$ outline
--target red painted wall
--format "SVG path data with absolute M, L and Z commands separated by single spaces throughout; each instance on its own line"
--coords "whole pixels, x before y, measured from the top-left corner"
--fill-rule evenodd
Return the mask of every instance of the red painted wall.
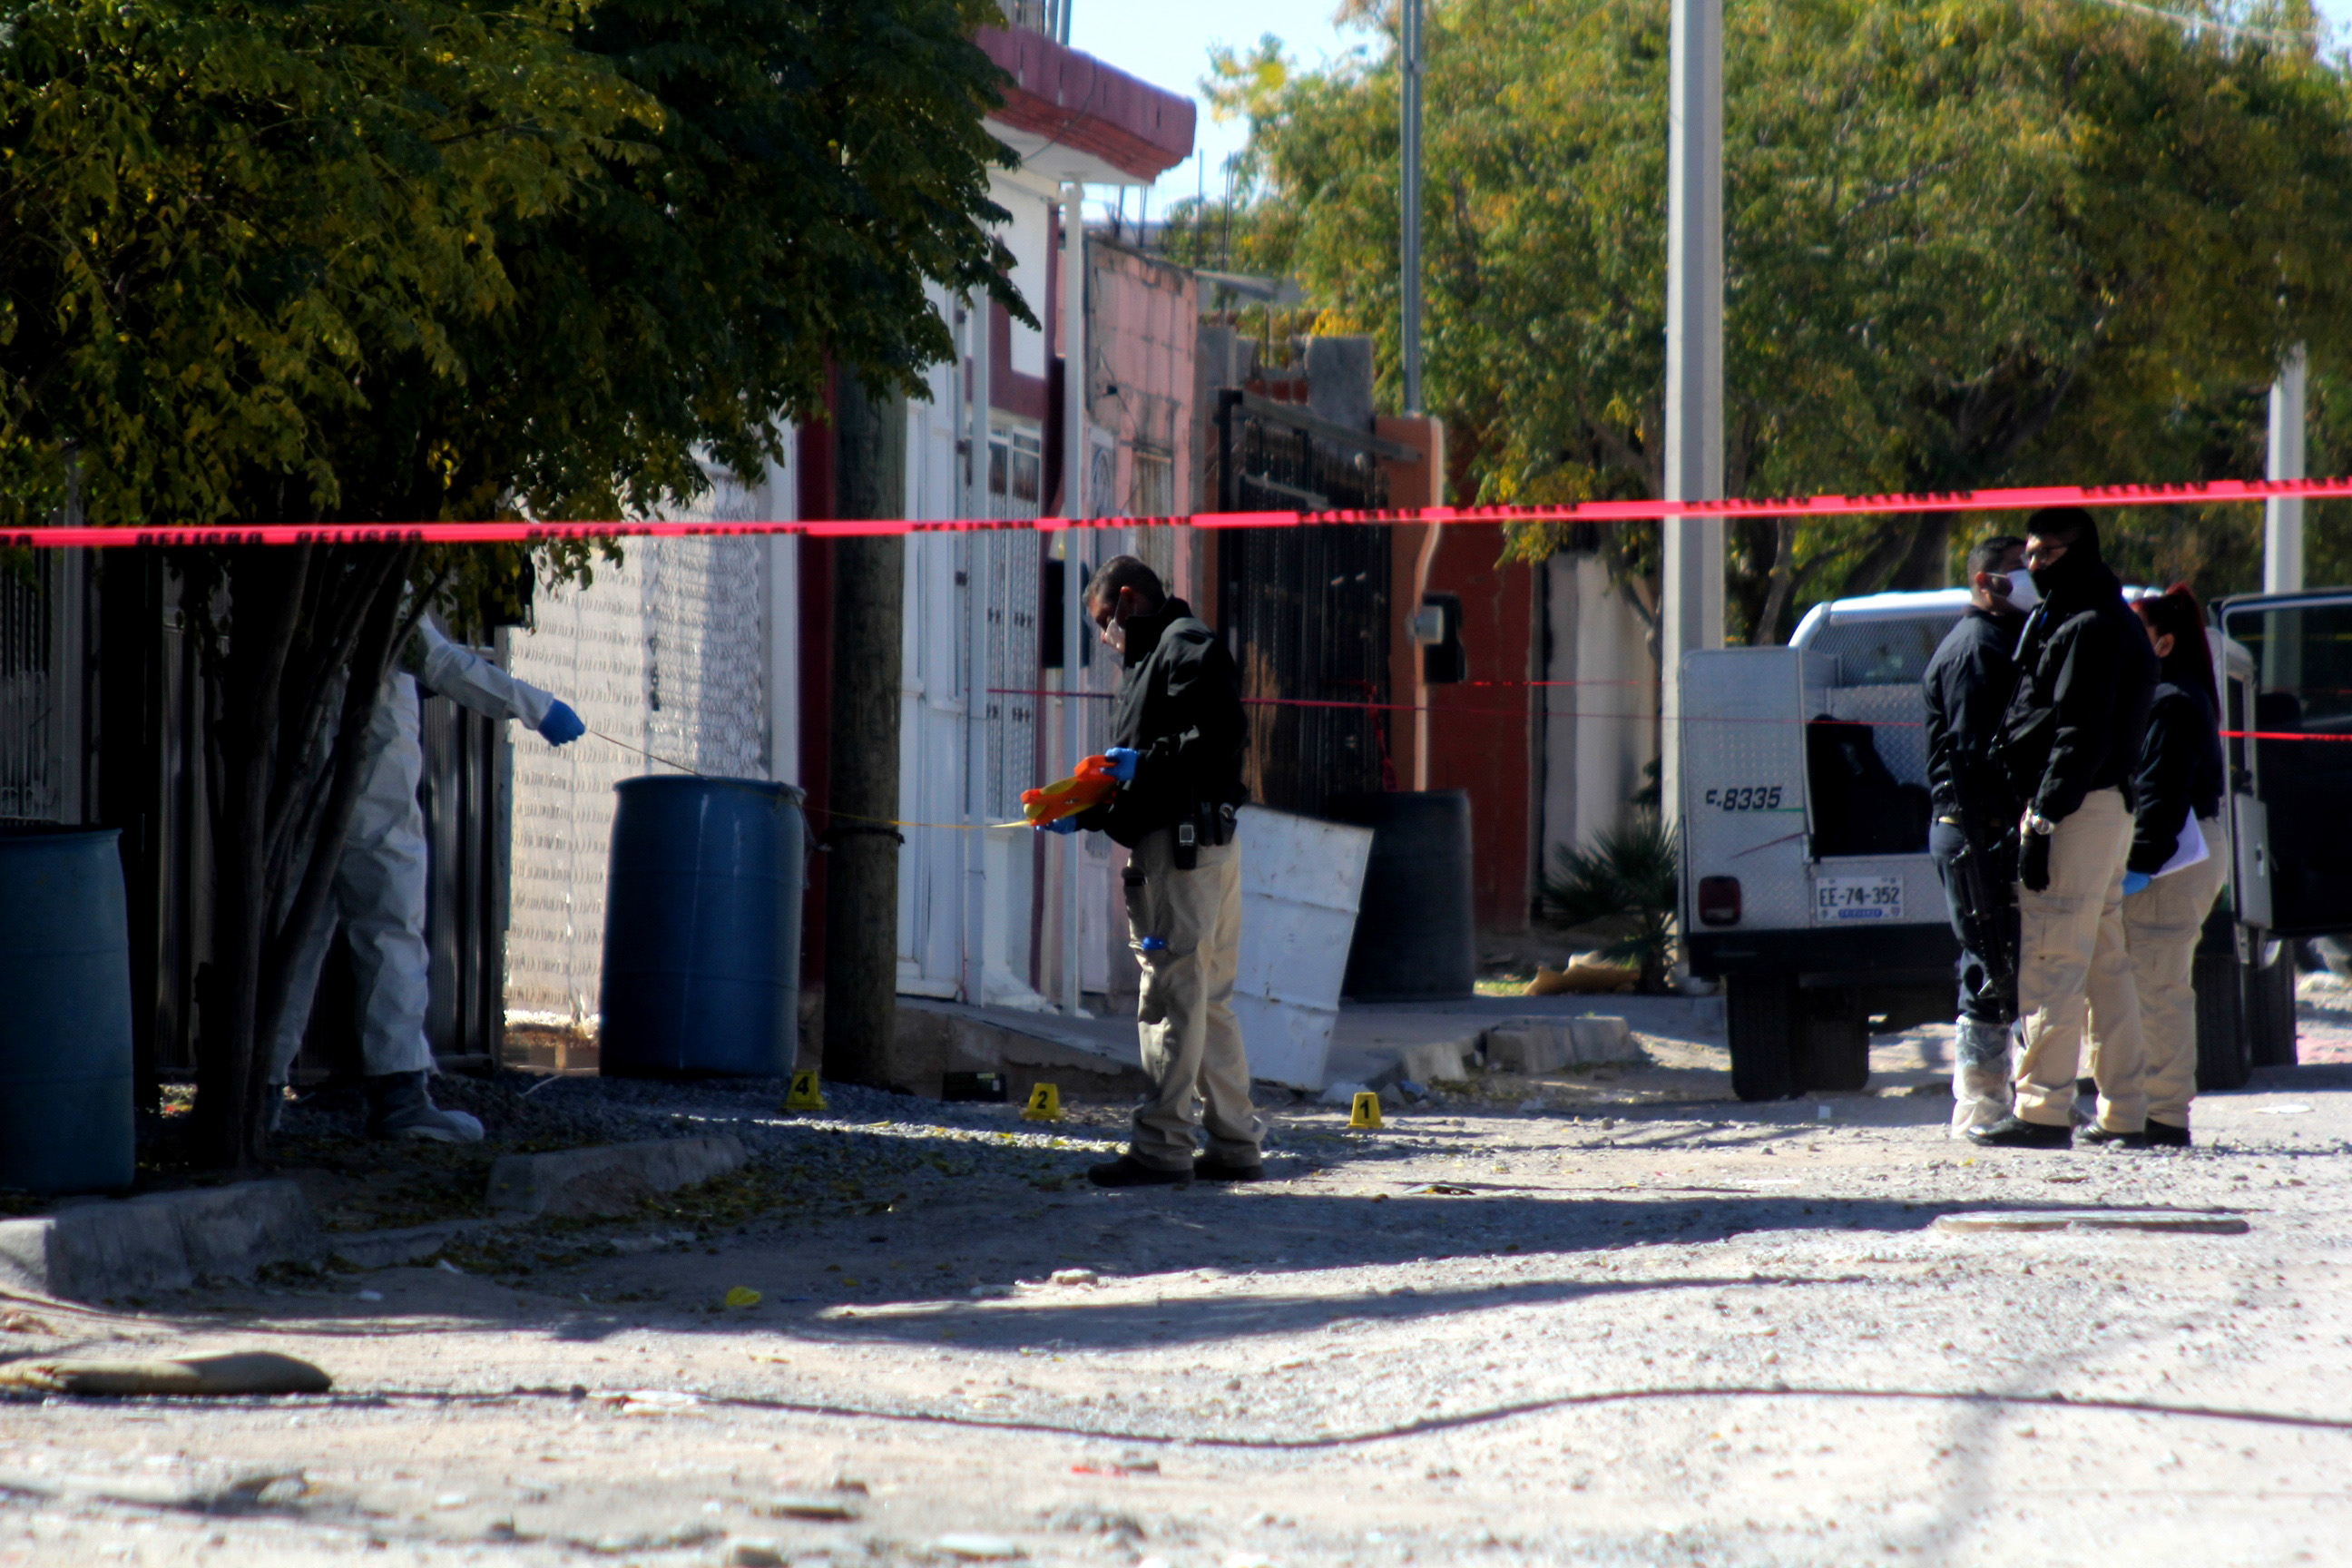
M 1534 777 L 1535 708 L 1538 644 L 1534 571 L 1521 563 L 1498 563 L 1503 543 L 1500 525 L 1447 525 L 1431 563 L 1426 590 L 1461 595 L 1466 680 L 1429 688 L 1429 789 L 1468 789 L 1472 803 L 1475 908 L 1481 930 L 1513 932 L 1528 930 L 1534 890 L 1535 821 Z
M 1523 932 L 1530 922 L 1538 839 L 1537 727 L 1540 649 L 1537 574 L 1526 565 L 1499 563 L 1503 543 L 1500 525 L 1392 526 L 1391 681 L 1390 752 L 1397 761 L 1401 787 L 1412 788 L 1420 771 L 1429 790 L 1465 789 L 1471 799 L 1475 914 L 1481 931 Z M 1428 752 L 1422 769 L 1414 701 L 1421 695 L 1422 650 L 1409 629 L 1423 592 L 1455 594 L 1462 603 L 1466 678 L 1462 683 L 1426 687 Z M 1443 428 L 1433 419 L 1384 416 L 1376 426 L 1381 437 L 1420 448 L 1430 460 L 1387 464 L 1391 503 L 1401 507 L 1444 504 L 1446 453 Z

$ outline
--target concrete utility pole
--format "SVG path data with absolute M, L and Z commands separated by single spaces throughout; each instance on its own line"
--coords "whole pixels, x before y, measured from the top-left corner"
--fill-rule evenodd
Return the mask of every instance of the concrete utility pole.
M 2282 367 L 2270 393 L 2266 479 L 2298 479 L 2305 477 L 2305 394 L 2307 358 L 2305 347 L 2298 343 Z M 2301 497 L 2272 497 L 2264 502 L 2263 592 L 2270 593 L 2294 592 L 2304 588 L 2303 522 L 2304 500 Z
M 895 1026 L 899 838 L 892 826 L 898 811 L 904 538 L 843 538 L 835 542 L 830 718 L 829 804 L 823 1070 L 827 1079 L 877 1085 L 887 1082 Z M 848 373 L 836 373 L 835 427 L 838 504 L 845 518 L 904 517 L 908 416 L 903 394 L 874 398 Z
M 1092 510 L 1086 489 L 1091 468 L 1087 415 L 1090 380 L 1086 311 L 1086 261 L 1082 184 L 1072 180 L 1062 186 L 1064 232 L 1062 326 L 1066 433 L 1063 468 L 1063 514 L 1081 518 Z M 1079 954 L 1080 835 L 1056 837 L 1061 863 L 1061 968 L 1056 1000 L 1066 1015 L 1077 1013 L 1081 1003 L 1082 970 Z M 1076 531 L 1065 530 L 1061 536 L 1064 557 L 1064 690 L 1074 693 L 1081 684 L 1081 638 L 1092 633 L 1084 607 L 1083 554 Z M 1072 695 L 1062 699 L 1066 763 L 1073 771 L 1081 754 L 1082 701 Z
M 1409 415 L 1423 412 L 1422 387 L 1422 335 L 1423 272 L 1421 247 L 1423 165 L 1422 143 L 1423 59 L 1423 0 L 1402 0 L 1401 50 L 1401 345 L 1402 412 Z
M 1001 548 L 991 533 L 971 530 L 961 536 L 968 671 L 965 701 L 965 808 L 971 830 L 960 835 L 964 873 L 964 933 L 961 983 L 967 1004 L 984 1005 L 988 915 L 986 825 L 996 818 L 989 790 L 990 641 L 987 615 L 992 591 L 991 563 Z M 989 477 L 991 456 L 990 390 L 993 301 L 984 291 L 965 303 L 965 329 L 969 385 L 965 413 L 965 463 L 962 516 L 977 520 L 993 515 Z
M 1667 336 L 1664 424 L 1664 499 L 1685 500 L 1717 499 L 1723 493 L 1722 0 L 1673 0 L 1671 16 Z M 1721 519 L 1667 519 L 1662 524 L 1662 811 L 1670 830 L 1679 823 L 1680 660 L 1683 652 L 1721 646 L 1724 622 L 1724 526 Z

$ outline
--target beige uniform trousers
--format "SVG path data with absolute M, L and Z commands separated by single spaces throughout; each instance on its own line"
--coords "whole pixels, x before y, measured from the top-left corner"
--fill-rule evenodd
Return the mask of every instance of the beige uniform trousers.
M 2110 1131 L 2139 1131 L 2146 1117 L 2139 1081 L 2143 1046 L 2137 1000 L 2121 914 L 2121 879 L 2135 826 L 2119 789 L 2091 791 L 2078 810 L 2058 824 L 2051 838 L 2049 886 L 2041 892 L 2019 887 L 2021 926 L 2019 1001 L 2024 1040 L 2014 1079 L 2015 1115 L 2029 1123 L 2068 1126 L 2087 1031 L 2099 1042 L 2091 1066 L 2101 1088 L 2097 1123 Z
M 1132 851 L 1123 882 L 1132 947 L 1141 967 L 1139 1026 L 1142 1067 L 1157 1087 L 1134 1113 L 1130 1153 L 1139 1163 L 1167 1170 L 1190 1169 L 1197 1130 L 1205 1123 L 1211 1156 L 1235 1164 L 1257 1163 L 1262 1128 L 1250 1098 L 1250 1076 L 1240 1030 L 1232 1007 L 1242 921 L 1239 844 L 1200 847 L 1194 870 L 1174 868 L 1172 828 L 1148 834 Z M 1165 947 L 1144 948 L 1146 937 L 1162 938 Z
M 2185 1130 L 2195 1089 L 2198 1047 L 2192 962 L 2204 923 L 2227 876 L 2221 825 L 2217 818 L 2205 818 L 2199 823 L 2210 853 L 2205 860 L 2154 880 L 2147 888 L 2121 900 L 2121 914 L 2137 996 L 2143 1046 L 2138 1096 L 2146 1119 Z M 2105 1052 L 2095 1037 L 2093 1049 L 2094 1075 L 2105 1086 Z

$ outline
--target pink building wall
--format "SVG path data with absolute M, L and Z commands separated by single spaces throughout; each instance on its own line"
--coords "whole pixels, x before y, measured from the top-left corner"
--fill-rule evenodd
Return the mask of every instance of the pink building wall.
M 1143 516 L 1192 510 L 1194 353 L 1198 330 L 1197 284 L 1189 272 L 1147 257 L 1097 233 L 1087 244 L 1088 417 L 1094 442 L 1111 437 L 1110 494 L 1101 497 L 1090 453 L 1087 510 Z

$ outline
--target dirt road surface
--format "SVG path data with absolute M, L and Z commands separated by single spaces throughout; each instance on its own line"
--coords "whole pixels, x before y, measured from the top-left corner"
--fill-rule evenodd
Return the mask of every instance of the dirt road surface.
M 2345 1563 L 2352 1533 L 2352 1297 L 2345 1290 L 2352 1184 L 2352 1009 L 2306 986 L 2305 1065 L 2199 1102 L 2194 1152 L 1976 1154 L 1944 1137 L 1947 1028 L 1882 1041 L 1870 1092 L 1752 1107 L 1732 1100 L 1718 1043 L 1648 1037 L 1651 1067 L 1482 1084 L 1356 1133 L 1322 1106 L 1274 1110 L 1274 1179 L 1255 1186 L 1095 1192 L 1075 1175 L 1118 1146 L 1113 1111 L 1041 1128 L 1000 1107 L 960 1108 L 836 1089 L 825 1115 L 786 1118 L 740 1094 L 677 1089 L 675 1125 L 758 1133 L 757 1172 L 626 1223 L 541 1226 L 454 1249 L 435 1265 L 298 1277 L 92 1310 L 0 1301 L 0 1353 L 125 1355 L 265 1347 L 311 1359 L 335 1376 L 331 1395 L 208 1403 L 61 1399 L 0 1405 L 0 1563 L 888 1563 L 1005 1561 L 1202 1568 L 1336 1563 Z M 2107 1230 L 1952 1233 L 1939 1215 L 2087 1210 L 2243 1220 L 2243 1235 Z

